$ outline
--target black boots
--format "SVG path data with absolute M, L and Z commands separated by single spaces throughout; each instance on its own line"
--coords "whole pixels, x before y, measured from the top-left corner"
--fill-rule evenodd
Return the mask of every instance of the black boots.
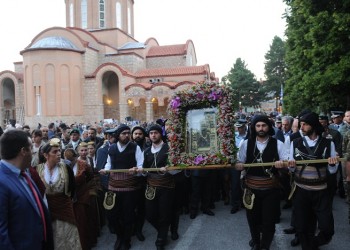
M 139 230 L 135 232 L 135 235 L 139 241 L 144 241 L 145 239 L 144 235 L 143 235 L 142 231 L 139 231 Z
M 175 231 L 171 231 L 171 239 L 173 240 L 177 240 L 179 237 L 177 230 L 173 230 Z
M 181 213 L 177 212 L 176 213 L 173 217 L 170 225 L 171 239 L 173 240 L 177 240 L 179 237 L 178 231 L 179 221 L 180 214 Z
M 290 243 L 292 247 L 298 246 L 300 243 L 300 242 L 299 238 L 297 234 L 295 234 L 295 236 L 293 240 L 291 240 L 291 243 Z
M 155 243 L 157 250 L 165 250 L 166 240 L 159 238 L 158 237 Z

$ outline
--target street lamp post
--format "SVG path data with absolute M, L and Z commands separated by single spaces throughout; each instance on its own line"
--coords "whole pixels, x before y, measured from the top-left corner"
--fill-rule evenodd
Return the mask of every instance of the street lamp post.
M 279 97 L 277 96 L 275 97 L 276 103 L 276 111 L 278 111 L 279 103 Z

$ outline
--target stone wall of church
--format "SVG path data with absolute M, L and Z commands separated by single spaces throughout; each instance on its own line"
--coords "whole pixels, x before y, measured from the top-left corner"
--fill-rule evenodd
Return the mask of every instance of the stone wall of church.
M 84 72 L 85 76 L 87 74 L 92 74 L 100 64 L 99 59 L 99 55 L 97 51 L 87 48 L 85 53 L 83 57 Z
M 173 56 L 161 57 L 157 57 L 147 58 L 146 65 L 148 69 L 151 68 L 166 68 L 179 67 L 186 66 L 186 58 L 182 55 L 180 56 Z
M 137 56 L 128 54 L 127 55 L 123 55 L 120 54 L 118 55 L 105 56 L 101 54 L 100 59 L 101 64 L 106 63 L 114 63 L 120 66 L 124 69 L 130 71 L 128 72 L 134 73 L 145 68 L 146 67 L 145 62 L 143 59 Z
M 61 121 L 67 124 L 80 123 L 84 120 L 83 116 L 53 116 L 49 117 L 35 116 L 27 117 L 26 115 L 25 120 L 25 124 L 29 125 L 31 129 L 33 129 L 37 128 L 39 123 L 44 126 L 48 126 L 51 122 L 55 122 L 56 121 L 61 122 Z
M 85 79 L 85 81 L 83 85 L 83 118 L 84 116 L 83 122 L 88 123 L 88 122 L 93 123 L 93 122 L 102 120 L 103 118 L 104 110 L 103 112 L 102 96 L 100 92 L 98 84 L 95 78 L 87 78 L 89 79 Z
M 23 73 L 23 62 L 15 62 L 14 65 L 14 72 L 19 73 Z

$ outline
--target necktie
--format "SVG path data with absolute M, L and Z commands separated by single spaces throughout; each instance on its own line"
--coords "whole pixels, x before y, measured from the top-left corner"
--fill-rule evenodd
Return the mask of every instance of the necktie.
M 46 242 L 46 224 L 44 212 L 42 205 L 39 198 L 38 194 L 35 189 L 28 175 L 23 171 L 22 170 L 21 174 L 25 179 L 35 199 L 37 206 L 38 206 L 44 228 L 44 239 Z

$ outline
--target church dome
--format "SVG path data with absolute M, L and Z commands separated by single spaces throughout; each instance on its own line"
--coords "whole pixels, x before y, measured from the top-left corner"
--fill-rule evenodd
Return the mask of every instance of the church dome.
M 47 48 L 67 49 L 72 50 L 78 50 L 78 49 L 72 42 L 67 39 L 63 37 L 57 36 L 53 36 L 49 37 L 46 37 L 35 42 L 30 48 L 30 49 Z

